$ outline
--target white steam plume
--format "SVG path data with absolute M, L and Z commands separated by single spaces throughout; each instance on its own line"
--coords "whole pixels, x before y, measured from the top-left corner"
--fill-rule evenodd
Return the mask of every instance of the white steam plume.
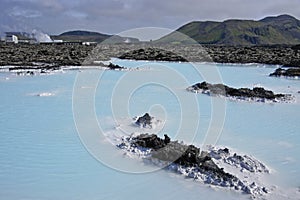
M 50 37 L 49 35 L 35 29 L 33 29 L 32 32 L 32 37 L 36 39 L 38 43 L 39 42 L 53 42 L 53 41 Z

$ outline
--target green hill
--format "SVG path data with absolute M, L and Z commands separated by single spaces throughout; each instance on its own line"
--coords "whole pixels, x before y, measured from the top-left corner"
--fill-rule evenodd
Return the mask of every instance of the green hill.
M 139 40 L 135 38 L 122 37 L 115 35 L 102 34 L 102 33 L 88 31 L 76 30 L 75 31 L 71 31 L 65 32 L 59 35 L 55 36 L 51 36 L 51 38 L 57 40 L 61 40 L 71 42 L 95 42 L 100 43 L 106 40 L 106 41 L 118 43 L 131 42 L 138 42 Z
M 281 15 L 276 17 L 267 17 L 259 21 L 249 20 L 228 20 L 221 22 L 207 21 L 203 22 L 199 21 L 195 21 L 187 24 L 177 29 L 177 32 L 173 32 L 156 41 L 159 43 L 193 43 L 191 38 L 201 44 L 237 45 L 262 45 L 285 44 L 300 44 L 300 21 L 293 17 L 288 15 Z

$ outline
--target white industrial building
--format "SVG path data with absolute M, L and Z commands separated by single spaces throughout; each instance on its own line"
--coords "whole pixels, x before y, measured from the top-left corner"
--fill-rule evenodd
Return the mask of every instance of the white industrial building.
M 9 43 L 13 43 L 17 44 L 19 41 L 18 42 L 18 37 L 15 35 L 11 33 L 6 33 L 5 40 L 5 42 Z

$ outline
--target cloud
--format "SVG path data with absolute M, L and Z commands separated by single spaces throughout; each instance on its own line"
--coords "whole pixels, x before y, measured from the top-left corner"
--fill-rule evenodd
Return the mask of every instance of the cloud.
M 56 0 L 40 0 L 42 1 L 38 1 L 36 2 L 41 4 L 39 5 L 44 9 L 51 10 L 57 12 L 59 12 L 65 10 L 65 8 L 64 4 Z
M 66 11 L 65 14 L 68 18 L 69 17 L 80 19 L 83 19 L 87 17 L 88 15 L 86 13 L 78 11 L 76 11 L 72 10 L 74 11 L 70 10 L 68 11 Z
M 24 17 L 29 18 L 40 17 L 42 15 L 41 12 L 37 11 L 38 10 L 23 9 L 19 7 L 15 6 L 17 7 L 12 8 L 12 9 L 9 14 L 10 16 L 15 17 Z

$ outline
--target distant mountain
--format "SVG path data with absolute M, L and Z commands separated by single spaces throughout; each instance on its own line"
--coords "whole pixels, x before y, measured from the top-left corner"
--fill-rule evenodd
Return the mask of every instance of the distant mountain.
M 201 44 L 237 45 L 262 45 L 285 44 L 300 44 L 300 21 L 293 17 L 288 15 L 282 15 L 274 17 L 267 17 L 259 21 L 249 20 L 227 20 L 222 22 L 208 21 L 203 22 L 201 21 L 195 21 L 187 24 L 176 30 L 179 32 L 173 32 L 156 41 L 159 43 L 192 43 L 191 38 Z M 185 36 L 179 33 L 185 34 Z
M 100 43 L 106 40 L 106 41 L 110 42 L 121 43 L 128 42 L 133 43 L 138 42 L 140 41 L 136 38 L 122 37 L 115 35 L 102 34 L 102 33 L 88 31 L 76 30 L 75 31 L 71 31 L 65 32 L 59 35 L 50 37 L 55 40 L 60 40 L 72 42 L 95 42 Z

